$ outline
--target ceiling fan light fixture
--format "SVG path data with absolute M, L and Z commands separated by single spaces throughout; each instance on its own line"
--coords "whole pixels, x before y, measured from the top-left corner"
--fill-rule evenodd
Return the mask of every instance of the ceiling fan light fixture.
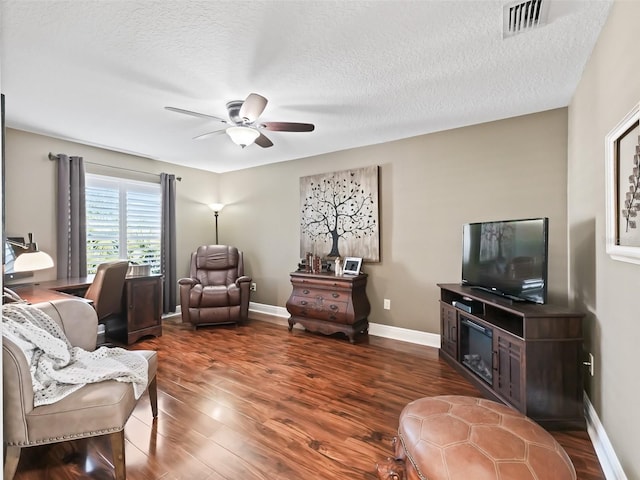
M 178 113 L 215 120 L 230 125 L 225 129 L 219 129 L 196 136 L 193 140 L 226 133 L 235 144 L 243 148 L 254 143 L 261 148 L 270 148 L 275 144 L 261 131 L 294 132 L 312 132 L 315 128 L 314 124 L 294 122 L 256 122 L 263 112 L 268 102 L 266 98 L 256 93 L 252 93 L 244 100 L 233 100 L 226 103 L 228 120 L 224 120 L 214 116 L 174 107 L 165 106 L 165 109 Z
M 260 135 L 260 134 L 256 129 L 248 127 L 242 126 L 234 126 L 226 129 L 226 132 L 234 143 L 242 147 L 243 148 L 248 145 L 252 144 Z

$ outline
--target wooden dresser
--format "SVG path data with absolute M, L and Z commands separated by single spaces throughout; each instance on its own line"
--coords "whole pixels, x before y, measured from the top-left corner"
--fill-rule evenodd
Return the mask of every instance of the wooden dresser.
M 290 276 L 293 289 L 291 295 L 286 304 L 287 309 L 291 316 L 288 321 L 290 331 L 297 322 L 311 331 L 327 334 L 342 332 L 354 343 L 356 334 L 368 332 L 368 316 L 370 312 L 370 304 L 366 294 L 367 274 L 337 276 L 332 273 L 324 273 L 316 274 L 301 272 L 292 272 Z

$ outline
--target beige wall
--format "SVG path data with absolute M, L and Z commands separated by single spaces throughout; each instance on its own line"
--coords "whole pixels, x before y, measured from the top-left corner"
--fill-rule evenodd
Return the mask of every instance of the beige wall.
M 246 253 L 248 269 L 259 288 L 252 299 L 259 303 L 284 306 L 290 293 L 289 272 L 295 269 L 299 259 L 299 177 L 308 175 L 373 165 L 380 166 L 380 195 L 381 263 L 365 264 L 364 269 L 370 276 L 367 290 L 372 305 L 371 322 L 439 334 L 438 282 L 460 282 L 462 226 L 465 222 L 546 216 L 550 217 L 550 289 L 552 300 L 565 300 L 567 291 L 566 228 L 566 166 L 567 110 L 559 109 L 550 111 L 383 144 L 267 166 L 223 174 L 221 184 L 222 198 L 227 205 L 220 217 L 222 239 L 243 248 Z M 391 300 L 391 311 L 382 309 L 384 297 Z
M 566 108 L 550 111 L 383 144 L 218 175 L 9 129 L 7 133 L 6 212 L 7 232 L 18 236 L 33 231 L 42 249 L 55 253 L 54 222 L 55 164 L 46 158 L 49 151 L 83 156 L 87 161 L 155 173 L 166 171 L 184 177 L 177 187 L 178 259 L 178 276 L 186 275 L 189 254 L 197 245 L 215 242 L 213 216 L 206 203 L 221 201 L 226 204 L 219 218 L 219 243 L 233 244 L 245 251 L 247 270 L 259 287 L 252 298 L 253 302 L 283 307 L 290 293 L 289 272 L 295 269 L 299 259 L 299 177 L 308 175 L 373 165 L 380 166 L 381 263 L 364 265 L 370 279 L 367 290 L 372 304 L 371 322 L 439 334 L 437 282 L 460 282 L 461 227 L 465 222 L 546 216 L 550 217 L 550 295 L 552 301 L 562 301 L 567 293 L 566 226 Z M 38 273 L 37 279 L 54 278 L 54 271 Z M 391 310 L 382 309 L 383 298 L 391 299 Z
M 638 28 L 640 21 L 640 1 L 617 1 L 613 7 L 569 108 L 569 179 L 568 190 L 570 270 L 570 290 L 578 306 L 589 313 L 586 323 L 587 349 L 595 354 L 595 377 L 588 378 L 587 391 L 628 479 L 640 479 L 640 457 L 637 452 L 640 441 L 640 411 L 638 404 L 640 389 L 637 361 L 640 338 L 640 266 L 610 259 L 605 250 L 605 162 L 604 137 L 640 100 L 640 64 Z
M 101 168 L 90 163 L 110 165 L 123 169 L 102 168 L 101 173 L 159 182 L 158 175 L 140 175 L 128 170 L 137 170 L 154 174 L 165 172 L 182 177 L 176 188 L 178 276 L 187 275 L 189 253 L 198 245 L 215 242 L 213 214 L 206 204 L 218 201 L 219 174 L 187 168 L 143 158 L 7 128 L 5 147 L 5 227 L 8 235 L 25 236 L 32 231 L 41 249 L 55 256 L 56 249 L 55 232 L 55 221 L 56 163 L 48 159 L 49 152 L 81 156 L 88 162 L 87 171 L 94 171 Z M 56 275 L 55 269 L 35 272 L 33 280 L 43 280 L 54 279 Z

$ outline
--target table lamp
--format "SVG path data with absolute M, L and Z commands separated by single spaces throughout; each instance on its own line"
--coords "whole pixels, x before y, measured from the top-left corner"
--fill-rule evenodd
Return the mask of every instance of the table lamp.
M 36 271 L 51 268 L 55 265 L 50 255 L 38 249 L 37 243 L 33 242 L 33 233 L 28 233 L 29 241 L 25 244 L 8 239 L 6 242 L 25 251 L 19 255 L 18 255 L 14 263 L 14 271 L 19 272 Z

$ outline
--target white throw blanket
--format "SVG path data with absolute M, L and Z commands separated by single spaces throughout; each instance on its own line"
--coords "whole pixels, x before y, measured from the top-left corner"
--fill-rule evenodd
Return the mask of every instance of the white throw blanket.
M 43 311 L 31 305 L 16 303 L 10 303 L 2 306 L 2 335 L 17 345 L 24 353 L 29 364 L 32 378 L 34 394 L 34 406 L 46 405 L 58 401 L 89 383 L 113 380 L 132 383 L 136 399 L 140 397 L 147 386 L 148 374 L 148 367 L 146 358 L 140 354 L 120 348 L 112 348 L 102 347 L 92 352 L 71 345 L 60 326 Z

